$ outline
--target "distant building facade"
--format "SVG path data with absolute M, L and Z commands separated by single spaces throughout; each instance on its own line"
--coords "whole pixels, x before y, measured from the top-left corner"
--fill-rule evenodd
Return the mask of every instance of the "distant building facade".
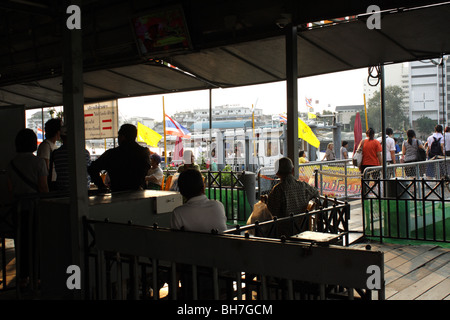
M 356 115 L 357 112 L 360 112 L 360 115 L 362 119 L 364 116 L 364 105 L 350 105 L 348 106 L 336 106 L 335 110 L 337 114 L 337 122 L 342 124 L 343 125 L 342 130 L 345 131 L 352 131 L 353 129 L 350 124 L 351 117 Z
M 447 123 L 444 118 L 446 116 L 448 120 L 448 86 L 447 75 L 450 71 L 446 60 L 444 58 L 444 68 L 438 64 L 441 59 L 434 59 L 434 64 L 431 60 L 425 61 L 416 61 L 410 63 L 410 107 L 409 114 L 411 125 L 416 121 L 422 117 L 427 117 L 440 123 Z M 446 89 L 446 95 L 443 89 Z M 441 75 L 443 70 L 444 76 Z M 447 114 L 444 117 L 444 112 Z M 446 106 L 444 111 L 444 105 Z

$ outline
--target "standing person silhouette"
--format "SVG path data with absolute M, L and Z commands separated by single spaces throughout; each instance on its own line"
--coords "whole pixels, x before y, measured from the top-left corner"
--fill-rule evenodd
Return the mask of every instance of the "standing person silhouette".
M 12 202 L 20 204 L 20 219 L 14 222 L 18 228 L 19 233 L 15 240 L 15 244 L 19 249 L 19 255 L 18 284 L 21 290 L 26 289 L 30 283 L 30 269 L 33 264 L 33 257 L 36 251 L 35 242 L 35 231 L 34 201 L 39 193 L 46 193 L 49 191 L 47 183 L 48 170 L 45 161 L 41 158 L 37 157 L 33 153 L 37 148 L 37 137 L 33 130 L 29 129 L 23 129 L 18 132 L 15 139 L 15 143 L 17 154 L 10 163 L 7 170 L 8 176 L 8 188 Z M 17 219 L 17 214 L 12 218 Z
M 141 146 L 135 141 L 137 136 L 137 128 L 131 124 L 123 124 L 119 130 L 118 135 L 119 146 L 115 148 L 106 151 L 96 160 L 89 166 L 88 171 L 91 177 L 92 181 L 96 184 L 100 191 L 106 191 L 107 188 L 100 176 L 100 171 L 104 170 L 108 173 L 110 180 L 110 188 L 112 192 L 121 191 L 141 190 L 145 189 L 145 178 L 147 173 L 151 166 L 150 161 L 150 154 L 149 149 Z
M 61 118 L 52 118 L 45 123 L 45 139 L 39 146 L 37 150 L 37 157 L 44 159 L 48 170 L 50 169 L 50 160 L 52 152 L 57 149 L 56 142 L 60 140 L 60 135 L 62 124 Z M 54 184 L 56 180 L 56 172 L 54 169 L 49 172 L 48 182 L 50 190 L 54 188 Z

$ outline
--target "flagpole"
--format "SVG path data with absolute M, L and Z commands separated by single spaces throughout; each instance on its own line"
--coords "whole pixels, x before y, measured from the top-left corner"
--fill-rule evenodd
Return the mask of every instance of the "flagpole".
M 165 111 L 164 96 L 162 97 L 163 107 L 163 118 L 164 136 L 164 149 L 165 157 L 164 155 L 165 161 L 165 166 L 167 169 L 167 161 L 168 157 L 166 145 L 166 126 L 165 115 Z
M 365 114 L 366 130 L 368 130 L 369 129 L 368 124 L 367 110 L 366 105 L 366 98 L 365 94 L 363 94 L 364 98 L 364 104 Z
M 253 157 L 256 157 L 256 152 L 255 135 L 255 129 L 254 112 L 254 106 L 252 103 L 252 120 L 253 136 L 253 142 L 254 152 Z

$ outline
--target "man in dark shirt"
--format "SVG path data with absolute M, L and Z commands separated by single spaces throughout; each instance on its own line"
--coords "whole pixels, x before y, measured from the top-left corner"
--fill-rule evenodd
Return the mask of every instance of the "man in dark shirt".
M 107 171 L 110 179 L 110 187 L 111 191 L 139 190 L 145 187 L 145 177 L 150 167 L 150 153 L 148 149 L 139 145 L 136 141 L 137 133 L 137 128 L 133 125 L 129 124 L 125 124 L 120 127 L 118 138 L 119 146 L 108 150 L 92 163 L 88 170 L 92 180 L 100 190 L 107 190 L 105 185 L 99 174 L 103 170 Z
M 280 178 L 280 183 L 274 186 L 268 196 L 267 202 L 267 206 L 272 215 L 280 218 L 289 216 L 291 214 L 297 214 L 305 212 L 309 201 L 314 198 L 320 197 L 317 189 L 302 181 L 296 180 L 293 175 L 294 169 L 292 162 L 289 158 L 283 157 L 276 161 L 275 166 L 277 176 Z

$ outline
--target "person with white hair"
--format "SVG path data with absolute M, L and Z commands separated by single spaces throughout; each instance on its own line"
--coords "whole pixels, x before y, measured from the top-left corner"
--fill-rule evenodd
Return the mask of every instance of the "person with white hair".
M 275 163 L 275 167 L 276 175 L 280 178 L 280 182 L 274 186 L 268 196 L 267 202 L 267 206 L 272 215 L 280 218 L 289 216 L 291 214 L 298 214 L 306 211 L 309 201 L 320 196 L 317 189 L 302 181 L 296 180 L 293 175 L 294 171 L 294 167 L 292 161 L 286 157 L 278 159 Z
M 158 154 L 154 153 L 152 153 L 150 157 L 150 162 L 151 166 L 147 173 L 145 180 L 147 184 L 147 189 L 158 190 L 160 190 L 163 182 L 164 175 L 162 169 L 160 168 L 161 158 Z
M 190 150 L 185 150 L 183 154 L 183 165 L 179 166 L 177 172 L 180 173 L 181 173 L 189 169 L 194 169 L 200 171 L 200 168 L 198 164 L 195 164 L 195 158 L 193 152 Z

